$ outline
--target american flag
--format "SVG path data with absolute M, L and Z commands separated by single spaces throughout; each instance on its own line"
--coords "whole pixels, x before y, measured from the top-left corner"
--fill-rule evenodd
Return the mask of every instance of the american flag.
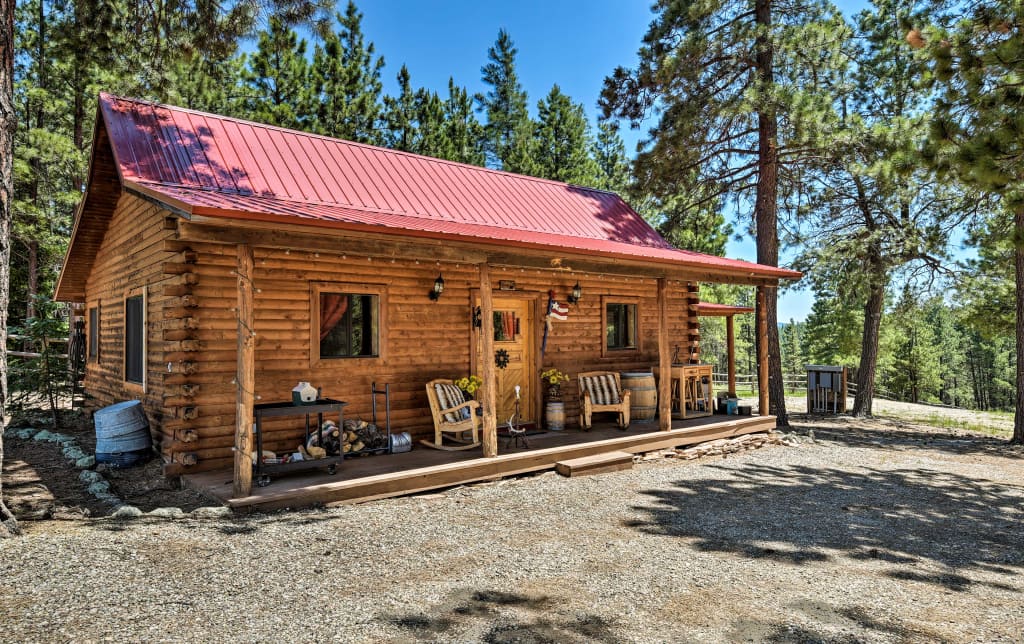
M 555 300 L 551 300 L 549 308 L 548 315 L 555 320 L 564 321 L 568 320 L 568 314 L 569 310 L 567 305 L 561 304 Z

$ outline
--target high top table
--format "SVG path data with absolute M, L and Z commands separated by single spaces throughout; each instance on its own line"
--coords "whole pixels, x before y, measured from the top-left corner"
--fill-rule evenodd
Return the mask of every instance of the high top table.
M 671 381 L 670 385 L 672 414 L 674 418 L 687 419 L 712 415 L 712 377 L 713 366 L 708 364 L 687 364 L 685 365 L 673 365 L 671 369 Z M 656 366 L 653 370 L 656 378 L 660 378 L 659 370 Z

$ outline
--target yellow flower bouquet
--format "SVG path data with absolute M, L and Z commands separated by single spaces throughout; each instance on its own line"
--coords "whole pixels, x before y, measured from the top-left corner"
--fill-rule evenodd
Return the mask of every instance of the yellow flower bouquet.
M 555 368 L 551 368 L 541 373 L 541 379 L 548 385 L 559 385 L 569 380 L 569 376 L 565 373 Z
M 463 391 L 470 397 L 474 397 L 476 392 L 479 390 L 483 383 L 482 379 L 475 375 L 470 375 L 467 377 L 460 378 L 454 381 L 455 386 L 456 386 Z

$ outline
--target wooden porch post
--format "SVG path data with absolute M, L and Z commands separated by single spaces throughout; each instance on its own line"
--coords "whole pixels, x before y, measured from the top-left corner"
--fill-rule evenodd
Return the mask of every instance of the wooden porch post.
M 480 357 L 482 370 L 481 377 L 483 381 L 483 427 L 482 448 L 484 457 L 497 457 L 496 392 L 496 368 L 494 358 L 494 332 L 492 291 L 488 264 L 480 264 L 481 339 L 481 353 Z
M 764 286 L 757 286 L 757 308 L 758 370 L 759 415 L 765 416 L 769 414 L 768 359 L 767 331 L 766 294 Z
M 247 244 L 238 244 L 237 249 L 237 324 L 236 415 L 233 494 L 236 498 L 250 495 L 252 484 L 252 471 L 253 465 L 251 453 L 254 448 L 253 431 L 254 377 L 254 292 L 252 278 L 254 261 L 252 247 Z
M 732 394 L 736 394 L 736 378 L 735 347 L 734 316 L 729 314 L 726 318 L 727 342 L 727 362 L 728 384 L 728 392 Z
M 658 406 L 659 428 L 662 432 L 671 430 L 672 421 L 671 410 L 671 394 L 672 370 L 669 334 L 668 293 L 668 280 L 663 277 L 657 279 L 658 327 L 659 371 L 660 376 L 658 386 Z

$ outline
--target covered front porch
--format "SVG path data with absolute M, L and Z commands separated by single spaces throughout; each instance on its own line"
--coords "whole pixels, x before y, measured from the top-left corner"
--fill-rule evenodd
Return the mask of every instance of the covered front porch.
M 217 401 L 235 397 L 231 477 L 179 470 L 235 507 L 274 507 L 370 499 L 554 467 L 561 460 L 621 450 L 633 453 L 709 440 L 741 431 L 763 431 L 772 427 L 775 419 L 674 421 L 672 378 L 660 378 L 656 388 L 657 420 L 635 426 L 627 433 L 550 433 L 523 454 L 499 448 L 499 428 L 508 416 L 500 411 L 509 389 L 500 392 L 495 356 L 499 351 L 516 356 L 495 330 L 503 309 L 522 301 L 522 359 L 517 377 L 524 386 L 524 406 L 533 400 L 533 422 L 540 422 L 541 388 L 534 385 L 542 368 L 555 367 L 567 372 L 656 370 L 668 374 L 676 368 L 681 347 L 699 360 L 699 282 L 735 283 L 756 286 L 759 308 L 756 324 L 760 352 L 759 409 L 768 410 L 765 297 L 779 279 L 769 269 L 739 262 L 737 267 L 662 265 L 655 261 L 593 256 L 569 247 L 557 258 L 545 251 L 448 242 L 441 247 L 429 242 L 351 236 L 338 230 L 314 239 L 306 230 L 248 222 L 230 227 L 195 216 L 188 222 L 177 222 L 179 242 L 215 255 L 218 268 L 232 267 L 238 298 L 231 316 L 238 325 L 234 352 L 224 346 L 224 357 L 235 356 L 233 387 Z M 463 454 L 432 453 L 419 447 L 412 454 L 347 460 L 336 478 L 295 477 L 264 488 L 254 485 L 254 410 L 258 392 L 265 401 L 285 382 L 310 381 L 324 385 L 324 396 L 350 402 L 346 417 L 366 416 L 369 400 L 360 396 L 370 382 L 390 382 L 397 391 L 396 428 L 421 439 L 430 416 L 423 383 L 468 372 L 480 374 L 484 384 L 476 396 L 482 408 L 479 448 Z M 380 303 L 379 343 L 369 355 L 341 363 L 319 359 L 318 286 L 331 283 L 337 292 L 374 292 Z M 544 320 L 552 294 L 569 293 L 573 284 L 584 291 L 565 324 L 546 336 Z M 610 306 L 630 307 L 632 334 L 622 349 L 608 346 L 606 316 Z M 225 450 L 220 446 L 202 469 L 222 473 Z M 566 417 L 573 420 L 579 395 L 573 382 L 566 398 Z M 280 448 L 291 448 L 293 438 L 282 430 L 275 436 Z M 443 297 L 428 298 L 425 291 L 443 280 Z M 282 360 L 283 351 L 299 351 L 299 360 Z M 226 329 L 217 336 L 218 347 L 231 340 Z M 360 246 L 367 256 L 348 256 L 346 250 Z M 301 288 L 285 278 L 298 278 Z
M 212 495 L 238 511 L 260 511 L 323 504 L 357 503 L 533 472 L 555 469 L 557 464 L 574 459 L 619 452 L 635 454 L 774 429 L 776 421 L 774 416 L 754 416 L 746 417 L 715 415 L 686 421 L 674 420 L 669 430 L 661 430 L 657 420 L 634 422 L 628 431 L 619 430 L 610 422 L 597 424 L 588 432 L 573 429 L 546 432 L 528 437 L 530 448 L 505 448 L 505 438 L 499 435 L 500 454 L 486 458 L 478 451 L 451 452 L 417 448 L 407 453 L 347 459 L 334 475 L 322 471 L 274 479 L 267 487 L 253 487 L 248 494 L 236 495 L 233 489 L 233 472 L 225 470 L 183 475 L 183 483 Z

